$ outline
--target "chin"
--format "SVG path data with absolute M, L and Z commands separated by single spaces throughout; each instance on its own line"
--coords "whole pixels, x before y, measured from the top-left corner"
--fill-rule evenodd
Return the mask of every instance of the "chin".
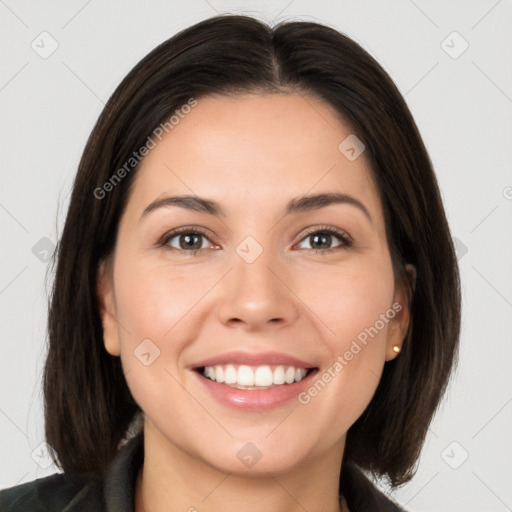
M 241 443 L 241 447 L 232 451 L 228 451 L 222 450 L 217 456 L 213 457 L 209 453 L 207 458 L 203 455 L 204 462 L 218 470 L 225 473 L 230 473 L 242 476 L 259 476 L 268 477 L 268 472 L 274 475 L 287 473 L 297 468 L 297 466 L 303 462 L 302 456 L 295 453 L 286 453 L 281 450 L 272 452 L 266 448 L 259 449 L 255 443 L 248 442 L 246 443 Z

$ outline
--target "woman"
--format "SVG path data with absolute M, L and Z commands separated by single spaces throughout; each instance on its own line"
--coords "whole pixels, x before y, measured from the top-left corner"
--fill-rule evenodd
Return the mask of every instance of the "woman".
M 457 353 L 460 318 L 460 285 L 454 249 L 432 165 L 409 110 L 389 76 L 358 44 L 331 28 L 310 22 L 287 22 L 272 28 L 250 17 L 226 15 L 202 21 L 161 44 L 135 66 L 112 95 L 91 134 L 78 169 L 65 226 L 58 247 L 56 275 L 49 310 L 49 347 L 44 378 L 46 437 L 63 472 L 0 492 L 1 510 L 132 510 L 136 511 L 185 510 L 350 511 L 399 510 L 398 506 L 369 480 L 370 474 L 396 487 L 411 479 L 429 424 L 445 390 Z

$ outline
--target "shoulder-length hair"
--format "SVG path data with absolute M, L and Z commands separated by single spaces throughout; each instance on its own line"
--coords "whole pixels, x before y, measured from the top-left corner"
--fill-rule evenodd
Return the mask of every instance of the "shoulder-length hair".
M 98 264 L 113 253 L 120 218 L 137 170 L 136 165 L 113 185 L 110 180 L 145 142 L 151 133 L 191 99 L 213 94 L 230 95 L 255 92 L 312 94 L 333 107 L 363 143 L 383 204 L 387 237 L 396 282 L 409 284 L 411 323 L 400 356 L 386 363 L 377 389 L 367 409 L 348 431 L 343 463 L 353 463 L 377 476 L 387 477 L 393 487 L 411 479 L 430 423 L 444 393 L 457 355 L 460 324 L 460 282 L 455 252 L 432 164 L 410 111 L 395 84 L 378 63 L 357 43 L 329 26 L 303 21 L 284 22 L 272 27 L 254 18 L 237 15 L 221 15 L 206 19 L 178 33 L 155 48 L 132 69 L 111 96 L 90 135 L 78 167 L 64 228 L 58 245 L 55 278 L 49 301 L 48 331 L 49 347 L 44 374 L 46 440 L 58 454 L 58 465 L 68 474 L 87 470 L 101 476 L 117 450 L 132 420 L 140 411 L 127 386 L 119 358 L 110 356 L 105 350 L 96 289 Z M 404 264 L 416 265 L 416 283 L 407 282 Z M 107 194 L 103 192 L 107 182 L 112 184 Z

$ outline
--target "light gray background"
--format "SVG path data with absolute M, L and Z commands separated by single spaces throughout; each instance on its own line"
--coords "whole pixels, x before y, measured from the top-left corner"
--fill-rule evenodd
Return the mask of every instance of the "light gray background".
M 127 72 L 151 49 L 181 29 L 221 11 L 255 14 L 265 20 L 304 19 L 329 24 L 355 39 L 384 66 L 405 96 L 420 129 L 436 169 L 452 231 L 458 242 L 464 306 L 460 364 L 447 396 L 431 426 L 415 478 L 392 496 L 410 511 L 512 511 L 512 393 L 510 365 L 512 358 L 512 175 L 511 164 L 512 126 L 512 2 L 504 0 L 460 1 L 403 0 L 378 2 L 288 0 L 272 2 L 205 0 L 177 1 L 28 1 L 0 0 L 2 65 L 0 75 L 2 184 L 0 191 L 0 219 L 2 238 L 0 269 L 0 302 L 1 372 L 0 419 L 1 438 L 0 489 L 55 472 L 44 453 L 40 381 L 45 351 L 46 292 L 44 280 L 48 255 L 59 234 L 68 204 L 70 188 L 85 141 L 106 100 Z M 39 55 L 50 50 L 53 37 L 59 48 L 45 59 Z M 470 47 L 459 57 L 466 40 Z

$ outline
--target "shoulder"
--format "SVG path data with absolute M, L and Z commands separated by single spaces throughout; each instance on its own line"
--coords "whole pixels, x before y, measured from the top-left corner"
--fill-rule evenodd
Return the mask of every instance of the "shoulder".
M 106 511 L 113 512 L 125 511 L 133 509 L 135 483 L 138 471 L 143 461 L 144 450 L 142 433 L 124 443 L 102 476 L 89 473 L 76 473 L 70 474 L 58 473 L 0 491 L 0 512 L 87 512 L 91 511 L 98 512 Z
M 101 495 L 98 491 L 98 483 L 84 475 L 80 475 L 73 478 L 68 477 L 61 473 L 42 478 L 8 488 L 0 491 L 0 512 L 43 512 L 62 511 L 74 503 L 84 502 L 85 496 L 89 506 L 101 502 Z

